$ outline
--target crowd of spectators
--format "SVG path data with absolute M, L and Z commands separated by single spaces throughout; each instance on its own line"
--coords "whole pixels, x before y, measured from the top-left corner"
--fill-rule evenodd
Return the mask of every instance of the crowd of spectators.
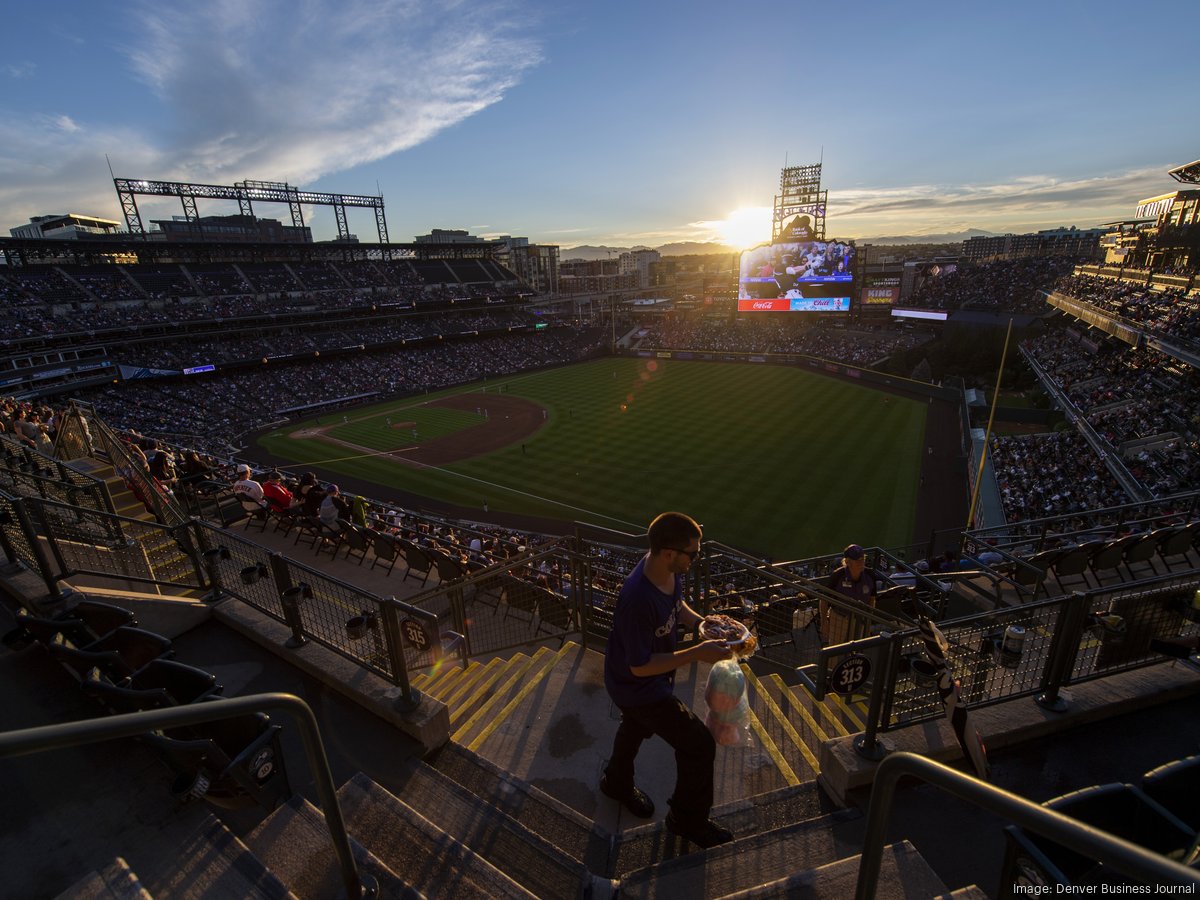
M 540 367 L 570 363 L 594 355 L 606 338 L 600 329 L 556 328 L 537 333 L 523 333 L 475 340 L 449 341 L 432 346 L 272 365 L 238 372 L 203 375 L 187 381 L 128 382 L 74 395 L 94 403 L 104 418 L 119 428 L 180 440 L 185 438 L 200 448 L 223 453 L 230 452 L 229 442 L 241 434 L 279 420 L 282 410 L 305 404 L 317 405 L 363 395 L 421 392 Z
M 424 303 L 489 299 L 517 290 L 513 285 L 496 283 L 425 282 L 409 262 L 393 261 L 386 264 L 369 262 L 291 266 L 279 264 L 224 266 L 194 272 L 181 266 L 154 269 L 139 267 L 43 267 L 0 275 L 0 334 L 7 339 L 54 336 L 139 325 L 375 306 L 414 306 Z M 454 279 L 455 269 L 445 265 L 429 271 Z M 487 270 L 476 267 L 480 278 Z
M 862 326 L 853 330 L 830 327 L 822 324 L 788 319 L 739 318 L 734 320 L 720 319 L 668 319 L 647 328 L 639 343 L 641 348 L 757 353 L 792 353 L 819 357 L 856 365 L 869 366 L 896 352 L 909 349 L 931 339 L 929 333 Z
M 1154 290 L 1134 283 L 1085 275 L 1072 275 L 1061 278 L 1055 286 L 1057 291 L 1125 319 L 1136 327 L 1162 337 L 1174 343 L 1181 343 L 1190 349 L 1200 349 L 1200 293 L 1173 288 Z
M 939 309 L 969 309 L 1034 314 L 1046 312 L 1046 303 L 1042 292 L 1050 291 L 1060 277 L 1072 271 L 1077 261 L 1069 257 L 1054 256 L 996 260 L 980 264 L 963 263 L 947 274 L 925 278 L 905 302 L 908 306 Z
M 1132 475 L 1155 496 L 1165 496 L 1194 488 L 1200 481 L 1200 376 L 1155 350 L 1131 347 L 1119 341 L 1086 341 L 1075 328 L 1062 328 L 1025 341 L 1023 347 L 1067 398 L 1075 411 L 1086 420 L 1114 454 L 1122 456 Z
M 361 345 L 367 346 L 403 340 L 415 340 L 443 335 L 450 336 L 470 331 L 490 331 L 531 324 L 529 317 L 515 310 L 494 309 L 455 314 L 416 315 L 392 318 L 378 324 L 367 322 L 350 329 L 314 329 L 311 324 L 275 328 L 248 334 L 244 331 L 218 335 L 207 338 L 164 342 L 148 341 L 120 346 L 109 352 L 110 359 L 127 365 L 176 370 L 197 365 L 328 350 Z
M 1130 498 L 1080 434 L 1073 430 L 1040 435 L 992 437 L 990 455 L 1007 522 L 1014 522 L 1072 513 L 1131 502 Z

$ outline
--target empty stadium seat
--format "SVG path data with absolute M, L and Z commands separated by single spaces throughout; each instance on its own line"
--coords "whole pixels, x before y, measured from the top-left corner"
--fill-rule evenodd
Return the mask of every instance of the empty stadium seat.
M 266 715 L 254 714 L 181 729 L 145 735 L 143 740 L 157 750 L 168 766 L 177 776 L 173 789 L 178 796 L 202 799 L 219 807 L 234 809 L 256 805 L 271 810 L 291 794 L 279 740 L 280 727 L 272 725 Z
M 388 567 L 386 574 L 390 575 L 400 555 L 396 540 L 390 535 L 379 532 L 371 532 L 371 539 L 374 556 L 372 569 L 379 565 Z
M 124 626 L 114 630 L 100 639 L 78 648 L 59 634 L 47 646 L 49 653 L 82 680 L 92 668 L 99 668 L 110 680 L 117 681 L 129 677 L 152 660 L 171 654 L 171 641 L 163 636 L 141 629 Z

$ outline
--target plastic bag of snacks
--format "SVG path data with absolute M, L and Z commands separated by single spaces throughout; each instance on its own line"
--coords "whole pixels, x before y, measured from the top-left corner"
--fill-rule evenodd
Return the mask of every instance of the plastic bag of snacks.
M 722 660 L 713 665 L 709 673 L 704 696 L 709 709 L 705 722 L 717 744 L 728 746 L 736 745 L 741 742 L 744 732 L 748 730 L 749 708 L 746 693 L 746 679 L 736 660 Z

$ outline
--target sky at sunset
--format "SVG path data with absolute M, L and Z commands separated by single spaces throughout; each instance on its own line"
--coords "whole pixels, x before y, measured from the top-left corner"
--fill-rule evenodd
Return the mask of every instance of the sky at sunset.
M 8 5 L 0 36 L 0 235 L 36 214 L 78 212 L 122 219 L 105 156 L 118 177 L 228 184 L 243 179 L 284 181 L 319 192 L 384 194 L 391 240 L 406 241 L 435 227 L 524 236 L 541 243 L 630 245 L 719 240 L 745 245 L 770 238 L 769 211 L 782 165 L 823 161 L 831 237 L 863 238 L 979 230 L 1017 232 L 1130 218 L 1139 199 L 1178 189 L 1165 170 L 1200 157 L 1200 74 L 1192 52 L 1194 4 L 1078 2 L 798 4 L 794 2 L 437 2 L 373 0 L 251 0 L 64 3 Z M 140 199 L 145 220 L 182 214 L 178 201 Z M 318 240 L 336 234 L 330 209 L 304 211 Z M 376 240 L 370 210 L 350 210 L 350 228 L 364 240 Z M 237 212 L 221 204 L 201 202 L 201 215 Z M 263 205 L 257 213 L 287 220 L 287 208 Z

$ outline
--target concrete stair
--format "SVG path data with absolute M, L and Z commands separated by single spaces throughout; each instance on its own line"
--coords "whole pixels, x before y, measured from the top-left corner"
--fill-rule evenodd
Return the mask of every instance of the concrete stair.
M 156 898 L 183 898 L 187 900 L 224 897 L 265 898 L 269 900 L 293 897 L 283 883 L 245 844 L 214 817 L 210 816 L 190 836 L 171 859 L 166 860 L 157 872 L 142 873 L 144 886 L 149 895 Z
M 98 872 L 93 872 L 57 896 L 56 900 L 152 900 L 151 896 L 143 887 L 137 877 L 123 858 L 117 857 L 113 862 Z
M 248 836 L 247 842 L 258 859 L 283 882 L 291 886 L 294 893 L 290 895 L 301 899 L 324 900 L 344 895 L 340 872 L 322 812 L 310 803 L 297 796 L 277 809 Z M 411 887 L 382 861 L 358 842 L 351 838 L 351 848 L 360 872 L 375 880 L 378 886 L 377 897 L 415 900 L 423 895 Z
M 519 710 L 523 703 L 544 681 L 565 657 L 578 651 L 578 643 L 566 642 L 557 652 L 542 646 L 529 655 L 520 651 L 507 660 L 497 658 L 484 662 L 473 662 L 464 669 L 456 666 L 415 676 L 411 682 L 413 687 L 445 703 L 449 710 L 452 737 L 454 741 L 475 749 Z

